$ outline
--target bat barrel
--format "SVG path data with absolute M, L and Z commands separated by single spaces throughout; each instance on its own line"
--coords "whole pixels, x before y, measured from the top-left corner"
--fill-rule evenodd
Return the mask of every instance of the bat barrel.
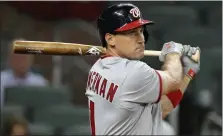
M 68 55 L 72 56 L 79 55 L 77 56 L 84 55 L 100 55 L 104 53 L 104 49 L 102 47 L 98 46 L 94 46 L 78 44 L 67 43 L 53 42 L 47 42 L 29 41 L 15 41 L 13 45 L 13 49 L 14 53 L 21 54 L 33 54 L 52 55 Z
M 51 55 L 79 55 L 78 51 L 73 50 L 69 48 L 61 47 L 61 48 L 53 46 L 43 45 L 38 45 L 38 44 L 36 45 L 32 44 L 30 45 L 14 44 L 13 49 L 14 53 L 21 54 L 34 54 Z

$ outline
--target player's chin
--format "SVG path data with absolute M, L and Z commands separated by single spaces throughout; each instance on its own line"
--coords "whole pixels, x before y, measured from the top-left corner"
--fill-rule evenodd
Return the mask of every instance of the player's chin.
M 143 58 L 144 56 L 144 51 L 139 51 L 141 52 L 137 52 L 134 56 L 134 60 L 139 60 Z
M 144 56 L 144 51 L 140 53 L 138 57 L 138 59 L 142 59 Z

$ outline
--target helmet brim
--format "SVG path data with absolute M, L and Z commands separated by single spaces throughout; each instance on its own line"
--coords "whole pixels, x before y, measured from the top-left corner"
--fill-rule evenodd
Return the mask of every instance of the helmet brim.
M 140 19 L 138 20 L 136 20 L 127 24 L 126 24 L 119 28 L 114 31 L 116 32 L 120 32 L 129 30 L 142 26 L 150 24 L 154 24 L 154 22 L 152 21 Z

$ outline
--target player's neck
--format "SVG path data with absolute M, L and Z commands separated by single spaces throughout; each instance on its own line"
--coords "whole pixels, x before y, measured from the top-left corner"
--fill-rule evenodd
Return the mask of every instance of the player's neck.
M 108 48 L 106 52 L 106 55 L 113 56 L 120 57 L 122 56 L 118 55 L 117 51 L 114 50 L 110 48 Z

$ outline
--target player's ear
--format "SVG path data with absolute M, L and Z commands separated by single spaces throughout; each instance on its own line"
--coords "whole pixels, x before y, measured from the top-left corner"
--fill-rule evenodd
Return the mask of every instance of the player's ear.
M 106 35 L 105 33 L 105 39 L 108 44 L 113 47 L 114 45 L 115 47 L 115 36 L 111 34 L 107 33 Z

